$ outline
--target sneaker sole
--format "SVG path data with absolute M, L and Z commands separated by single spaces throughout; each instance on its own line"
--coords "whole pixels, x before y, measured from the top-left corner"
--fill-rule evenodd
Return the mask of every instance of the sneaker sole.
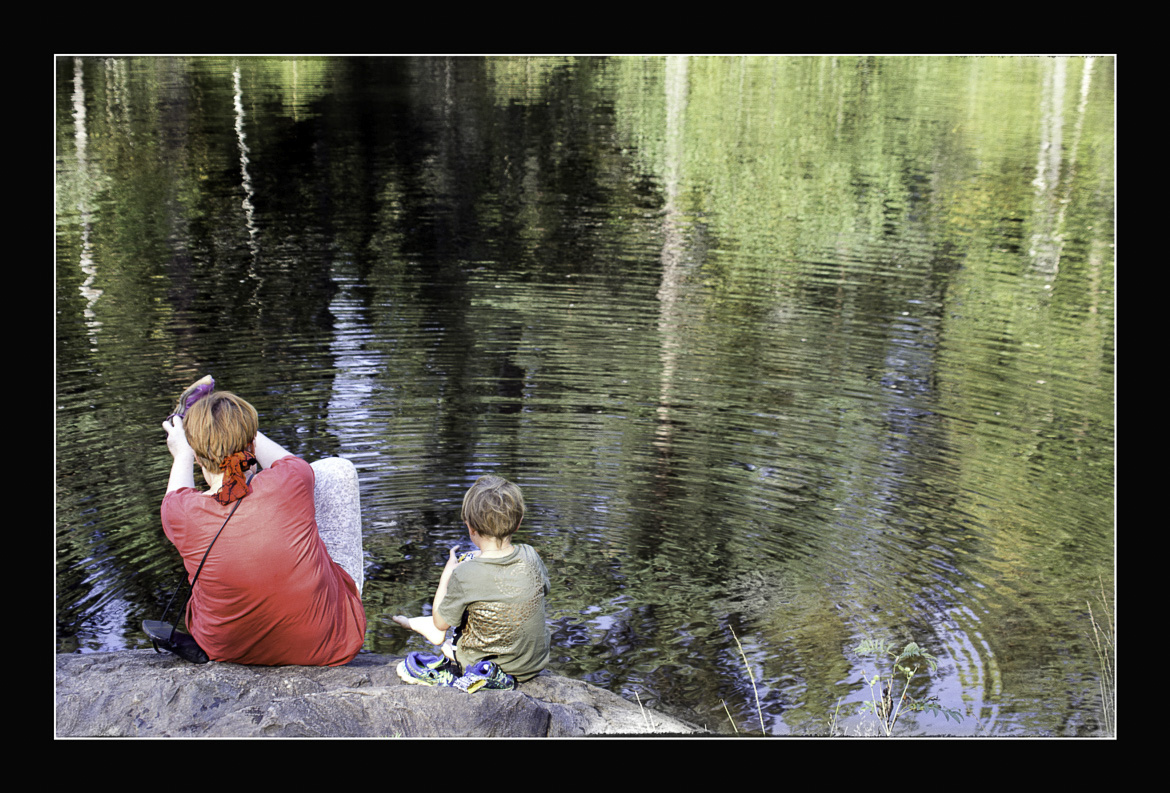
M 411 676 L 406 669 L 406 661 L 401 661 L 396 668 L 397 675 L 404 683 L 415 685 L 426 685 L 425 682 Z
M 418 678 L 412 676 L 408 671 L 406 665 L 406 661 L 400 661 L 396 668 L 397 675 L 403 682 L 413 685 L 419 685 L 429 687 L 446 687 L 438 683 L 431 682 Z

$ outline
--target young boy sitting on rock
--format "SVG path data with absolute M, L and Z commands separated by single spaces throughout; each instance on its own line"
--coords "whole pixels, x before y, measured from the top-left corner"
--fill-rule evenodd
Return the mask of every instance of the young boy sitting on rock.
M 456 547 L 452 547 L 436 591 L 430 616 L 393 618 L 396 623 L 419 633 L 443 650 L 439 657 L 411 651 L 396 669 L 400 678 L 411 684 L 457 687 L 470 693 L 482 688 L 507 690 L 535 676 L 549 663 L 550 635 L 546 620 L 545 601 L 550 585 L 546 569 L 538 553 L 526 544 L 513 544 L 511 539 L 526 513 L 520 487 L 498 476 L 481 476 L 465 494 L 461 516 L 478 551 L 456 557 Z M 453 640 L 445 642 L 447 629 L 455 627 Z

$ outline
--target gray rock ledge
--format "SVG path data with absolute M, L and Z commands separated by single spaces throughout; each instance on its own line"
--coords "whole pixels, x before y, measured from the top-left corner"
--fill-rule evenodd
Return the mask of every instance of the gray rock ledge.
M 640 706 L 590 684 L 545 672 L 513 691 L 482 691 L 469 695 L 459 690 L 406 685 L 394 673 L 399 657 L 363 653 L 343 667 L 258 667 L 224 663 L 192 664 L 150 649 L 88 654 L 56 655 L 56 733 L 58 737 L 454 737 L 566 737 L 704 733 L 702 729 Z

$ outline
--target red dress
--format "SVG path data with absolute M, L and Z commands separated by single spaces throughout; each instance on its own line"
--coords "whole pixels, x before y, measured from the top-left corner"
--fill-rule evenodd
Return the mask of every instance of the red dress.
M 366 619 L 357 588 L 351 577 L 330 556 L 319 534 L 315 518 L 313 470 L 307 462 L 290 454 L 252 477 L 252 493 L 242 500 L 209 554 L 187 605 L 187 628 L 212 660 L 254 665 L 293 665 L 336 666 L 350 662 L 363 645 Z M 164 531 L 181 553 L 190 580 L 233 505 L 220 505 L 216 499 L 192 488 L 180 488 L 165 495 L 161 510 Z

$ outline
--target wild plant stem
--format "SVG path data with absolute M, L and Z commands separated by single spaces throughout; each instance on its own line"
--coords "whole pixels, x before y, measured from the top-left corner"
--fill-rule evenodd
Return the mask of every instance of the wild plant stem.
M 725 700 L 721 700 L 724 706 L 725 710 L 728 716 L 729 721 L 735 733 L 738 734 L 738 730 L 726 704 Z
M 838 723 L 838 716 L 841 702 L 841 698 L 839 697 L 836 704 L 833 715 L 828 724 L 829 729 L 829 733 L 831 736 L 836 734 Z
M 635 695 L 637 700 L 645 723 L 648 729 L 652 729 L 652 727 L 647 716 L 644 708 L 640 700 L 637 690 L 635 688 Z
M 892 732 L 893 727 L 896 722 L 905 702 L 910 679 L 917 673 L 919 667 L 915 667 L 912 673 L 908 675 L 906 680 L 903 684 L 903 689 L 896 708 L 889 723 L 890 730 L 887 734 Z
M 1102 715 L 1105 732 L 1112 737 L 1116 737 L 1114 716 L 1115 710 L 1115 701 L 1113 655 L 1115 650 L 1115 630 L 1111 613 L 1102 580 L 1100 600 L 1104 608 L 1105 626 L 1100 625 L 1093 613 L 1091 604 L 1087 602 L 1091 623 L 1093 627 L 1095 647 L 1101 669 L 1100 688 L 1102 699 Z
M 752 684 L 756 702 L 758 715 L 760 721 L 761 733 L 766 732 L 758 692 L 753 674 L 750 665 L 739 640 L 732 627 L 731 631 L 744 662 L 747 671 Z
M 874 698 L 874 685 L 877 684 L 879 689 L 879 698 L 884 699 L 880 693 L 881 689 L 881 679 L 880 674 L 871 680 L 866 678 L 863 671 L 863 678 L 869 685 L 871 696 L 871 701 L 874 706 L 874 713 L 878 718 L 886 735 L 889 736 L 889 728 L 886 722 L 886 717 L 882 713 L 881 701 Z

